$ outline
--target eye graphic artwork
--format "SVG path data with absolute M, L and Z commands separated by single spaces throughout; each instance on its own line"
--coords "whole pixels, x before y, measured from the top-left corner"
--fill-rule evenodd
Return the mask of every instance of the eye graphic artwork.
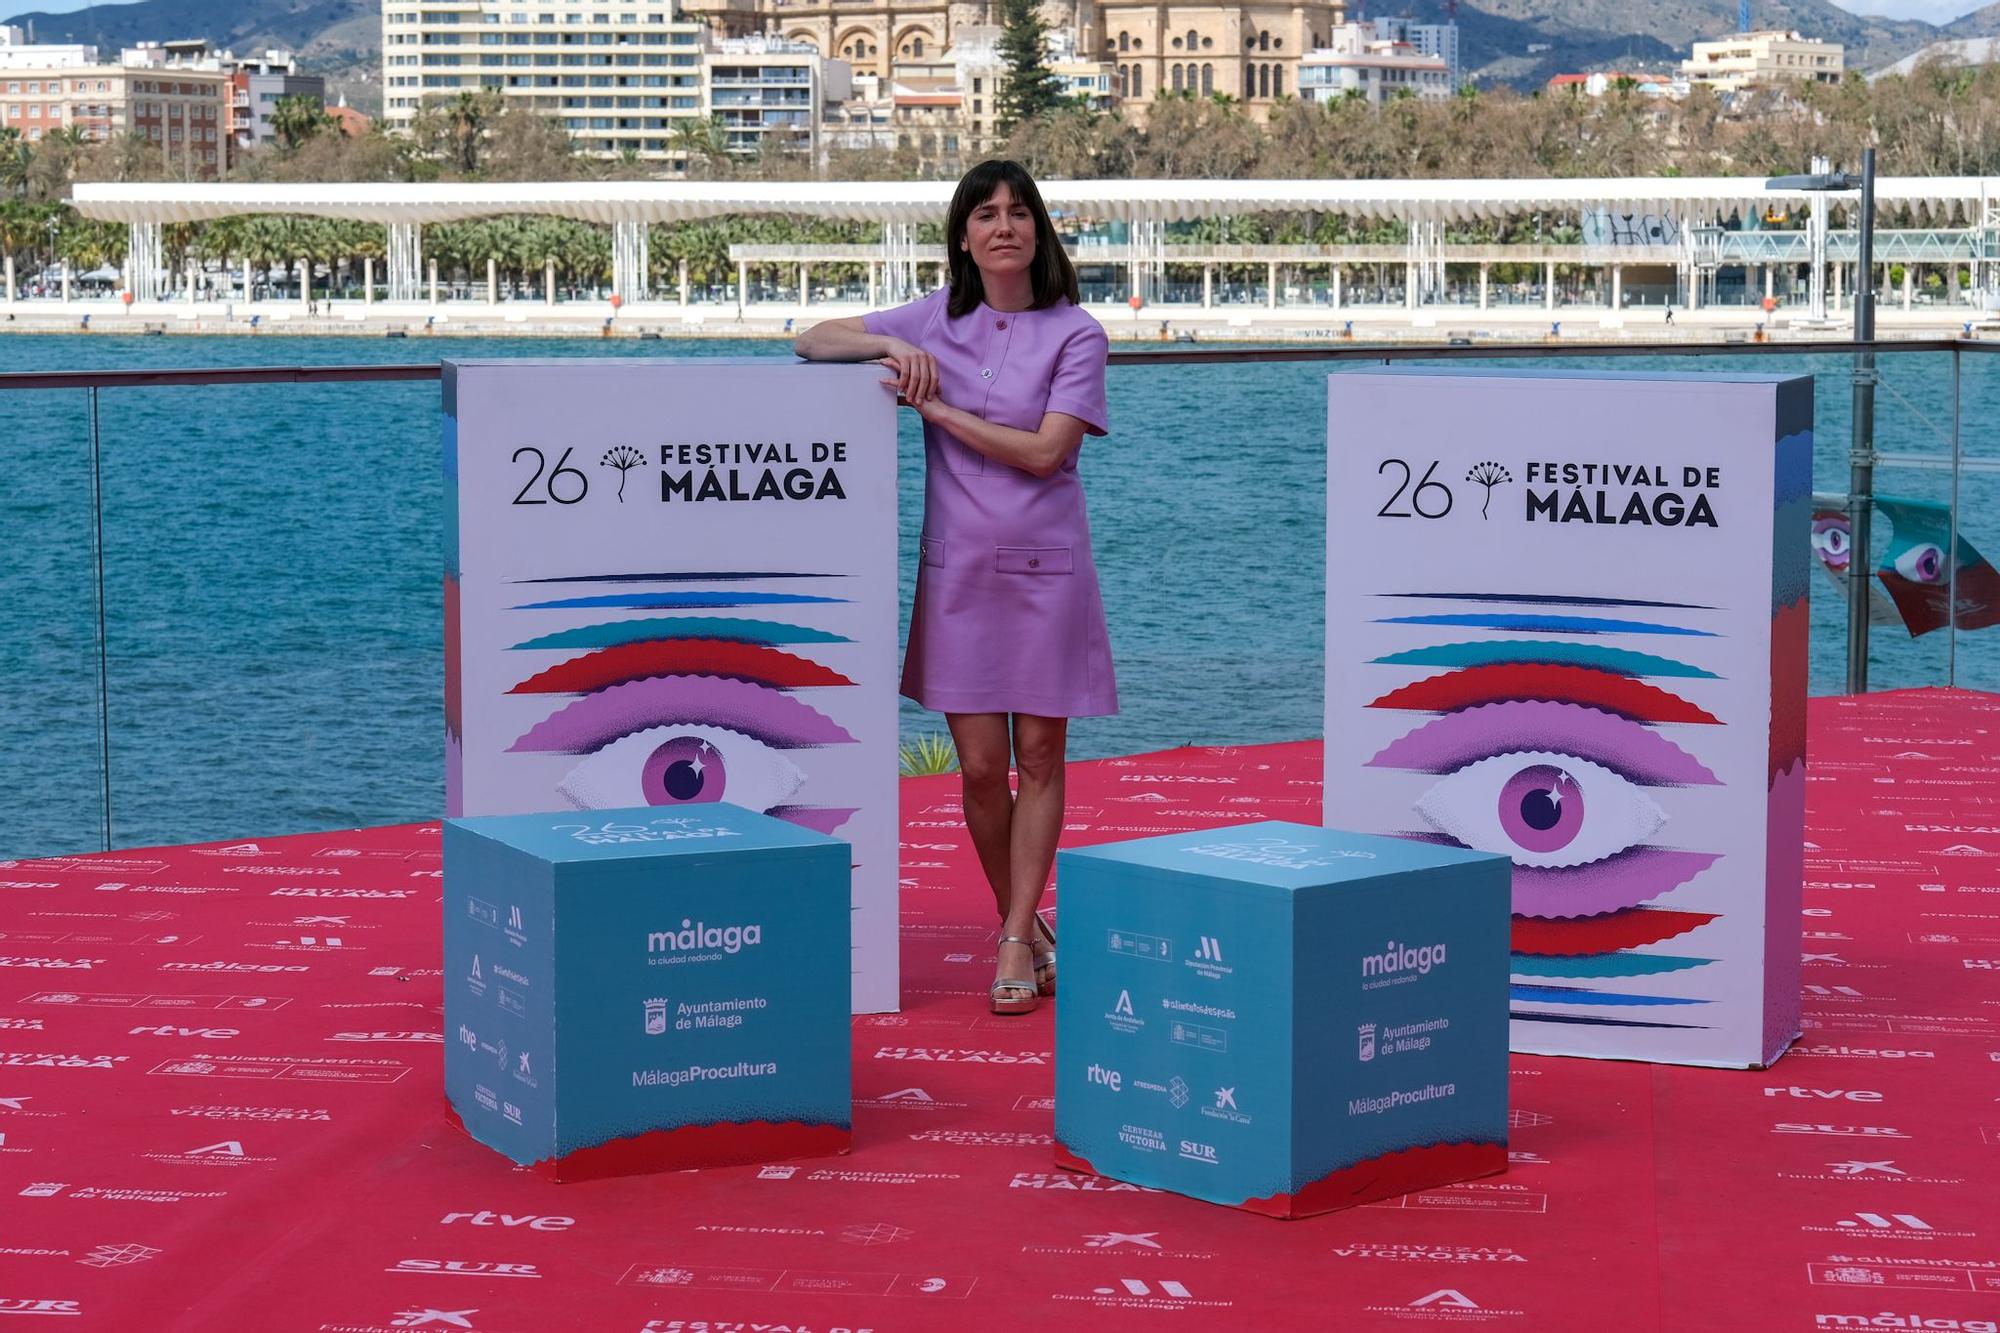
M 1956 583 L 1958 628 L 1977 629 L 2000 623 L 2000 573 L 1960 534 L 1954 534 L 1951 507 L 1935 501 L 1876 495 L 1877 533 L 1886 518 L 1891 532 L 1886 550 L 1873 570 L 1869 611 L 1871 624 L 1901 623 L 1914 638 L 1953 624 L 1950 584 Z M 1848 515 L 1824 503 L 1832 497 L 1818 497 L 1823 503 L 1814 511 L 1812 540 L 1815 554 L 1844 597 L 1853 595 L 1847 579 L 1853 554 Z M 1954 581 L 1951 566 L 1955 550 L 1957 569 Z
M 1823 510 L 1815 513 L 1812 524 L 1811 539 L 1814 552 L 1820 561 L 1831 573 L 1844 574 L 1848 569 L 1851 546 L 1851 524 L 1846 514 Z
M 1519 700 L 1460 708 L 1407 734 L 1376 755 L 1370 765 L 1443 775 L 1414 805 L 1432 829 L 1459 845 L 1508 856 L 1515 862 L 1514 911 L 1529 915 L 1584 916 L 1633 906 L 1675 888 L 1719 858 L 1711 854 L 1641 846 L 1667 824 L 1667 814 L 1644 788 L 1716 785 L 1713 773 L 1665 737 L 1630 719 L 1577 704 Z
M 808 626 L 730 616 L 669 615 L 572 627 L 515 644 L 517 650 L 583 650 L 518 682 L 507 693 L 519 696 L 574 695 L 515 740 L 510 752 L 568 754 L 579 759 L 556 783 L 557 793 L 579 808 L 666 807 L 726 801 L 831 834 L 857 812 L 855 808 L 792 804 L 811 779 L 804 751 L 855 743 L 847 729 L 791 692 L 799 689 L 851 687 L 851 678 L 788 647 L 849 642 L 844 636 Z M 739 588 L 681 588 L 561 598 L 518 605 L 516 611 L 603 609 L 699 610 L 843 603 L 845 599 Z M 541 583 L 729 582 L 802 576 L 724 572 L 711 575 L 601 575 L 583 579 L 532 580 Z
M 1470 613 L 1381 618 L 1374 623 L 1443 626 L 1458 628 L 1479 628 L 1522 632 L 1596 634 L 1610 633 L 1714 637 L 1713 632 L 1646 621 L 1540 613 Z
M 1569 920 L 1532 918 L 1517 915 L 1511 924 L 1510 947 L 1514 954 L 1570 958 L 1578 958 L 1659 944 L 1686 934 L 1717 919 L 1716 914 L 1665 909 L 1643 906 L 1586 918 Z
M 586 625 L 546 634 L 510 646 L 516 650 L 595 648 L 687 638 L 725 640 L 768 645 L 785 644 L 827 644 L 851 642 L 843 636 L 813 628 L 768 621 L 722 617 L 660 617 L 648 619 Z
M 1913 582 L 1931 584 L 1943 583 L 1945 576 L 1945 564 L 1942 550 L 1934 543 L 1921 543 L 1904 550 L 1894 558 L 1892 566 L 1897 574 Z
M 653 676 L 684 674 L 707 674 L 730 677 L 787 689 L 808 686 L 842 686 L 854 684 L 849 678 L 817 662 L 759 644 L 713 639 L 676 639 L 622 644 L 593 651 L 544 670 L 513 687 L 508 693 L 592 693 L 612 685 Z
M 713 676 L 676 675 L 625 681 L 580 697 L 531 728 L 510 747 L 512 751 L 571 753 L 585 757 L 556 784 L 560 794 L 581 808 L 684 804 L 723 799 L 830 834 L 856 809 L 786 805 L 805 784 L 807 773 L 779 751 L 852 743 L 852 735 L 821 712 L 782 691 L 750 681 Z
M 1715 638 L 1710 630 L 1589 611 L 1617 599 L 1528 598 L 1536 610 L 1393 617 L 1379 622 L 1416 628 L 1481 629 L 1509 637 L 1475 641 L 1437 642 L 1375 658 L 1376 664 L 1445 668 L 1382 694 L 1369 706 L 1435 715 L 1379 749 L 1368 766 L 1435 775 L 1410 808 L 1426 828 L 1406 834 L 1507 856 L 1513 863 L 1515 1017 L 1661 1027 L 1643 1016 L 1577 1015 L 1568 1005 L 1643 1011 L 1702 1005 L 1704 1000 L 1650 993 L 1647 979 L 1688 973 L 1714 961 L 1691 953 L 1658 955 L 1636 952 L 1712 921 L 1713 915 L 1647 907 L 1720 861 L 1717 853 L 1675 846 L 1669 791 L 1721 786 L 1713 770 L 1657 728 L 1719 726 L 1714 714 L 1652 681 L 1717 679 L 1714 673 L 1693 663 L 1590 641 L 1602 635 Z
M 1687 956 L 1616 953 L 1603 955 L 1545 956 L 1518 953 L 1513 956 L 1513 973 L 1521 976 L 1564 978 L 1602 978 L 1647 976 L 1680 971 L 1706 965 L 1714 960 Z
M 648 728 L 622 737 L 593 752 L 557 783 L 558 792 L 582 809 L 695 804 L 725 800 L 761 812 L 788 801 L 805 783 L 805 773 L 782 754 L 752 737 L 718 728 L 669 725 Z
M 846 599 L 801 594 L 740 591 L 703 592 L 699 591 L 668 591 L 645 593 L 602 594 L 521 604 L 513 610 L 625 608 L 632 609 L 685 609 L 722 608 L 761 605 L 793 605 L 839 603 Z
M 1514 999 L 1555 1003 L 1582 1003 L 1616 1006 L 1674 1006 L 1708 1004 L 1707 1000 L 1702 999 L 1597 991 L 1576 987 L 1516 984 L 1510 987 L 1510 995 Z
M 1588 644 L 1574 644 L 1542 640 L 1514 641 L 1467 642 L 1432 645 L 1374 659 L 1377 664 L 1428 666 L 1458 668 L 1500 663 L 1529 662 L 1576 665 L 1628 676 L 1677 677 L 1715 679 L 1713 672 L 1652 654 Z
M 1517 752 L 1481 760 L 1451 775 L 1421 796 L 1415 808 L 1443 833 L 1472 848 L 1511 855 L 1518 866 L 1569 867 L 1600 860 L 1656 832 L 1667 818 L 1661 808 L 1619 775 L 1593 763 L 1547 752 Z M 1594 810 L 1586 830 L 1586 810 Z
M 510 750 L 586 754 L 642 728 L 700 719 L 752 737 L 777 749 L 804 748 L 853 742 L 854 737 L 826 715 L 787 694 L 748 682 L 717 677 L 680 675 L 628 681 L 579 698 L 531 728 L 511 746 Z
M 1479 704 L 1521 699 L 1571 703 L 1594 708 L 1638 722 L 1719 723 L 1713 714 L 1669 692 L 1631 678 L 1577 666 L 1542 663 L 1501 663 L 1470 668 L 1421 680 L 1381 695 L 1368 706 L 1439 713 L 1453 711 Z

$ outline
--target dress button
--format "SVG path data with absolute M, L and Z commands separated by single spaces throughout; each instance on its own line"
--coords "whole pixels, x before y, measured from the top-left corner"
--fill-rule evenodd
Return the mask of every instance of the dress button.
M 1030 558 L 1027 563 L 1029 568 L 1038 568 L 1041 562 L 1040 562 L 1039 558 Z
M 993 376 L 993 370 L 990 368 L 983 368 L 980 373 L 982 378 L 990 380 Z
M 1005 330 L 1008 326 L 1008 321 L 1001 319 L 996 322 L 996 328 L 1000 330 Z

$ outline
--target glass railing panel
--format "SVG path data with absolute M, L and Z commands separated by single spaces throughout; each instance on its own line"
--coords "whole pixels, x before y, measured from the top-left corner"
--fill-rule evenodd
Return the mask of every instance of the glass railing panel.
M 8 780 L 0 789 L 0 860 L 105 847 L 100 683 L 91 458 L 87 392 L 80 390 L 10 392 L 0 396 L 0 439 L 8 480 L 0 490 L 0 549 L 4 549 L 6 574 L 0 599 L 0 673 L 6 688 L 6 725 L 0 745 Z M 13 338 L 0 345 L 0 370 L 29 369 L 38 357 L 19 354 L 64 340 Z
M 434 818 L 441 806 L 442 524 L 438 391 L 436 382 L 100 389 L 104 459 L 112 842 L 120 847 Z M 83 395 L 6 392 L 1 400 L 12 462 L 65 481 L 12 546 L 31 552 L 56 542 L 7 583 L 9 615 L 36 633 L 8 635 L 35 704 L 33 732 L 17 727 L 3 745 L 11 770 L 41 776 L 15 785 L 0 807 L 0 854 L 70 852 L 99 846 L 93 585 Z M 86 348 L 120 371 L 155 366 L 433 362 L 440 358 L 661 356 L 661 342 L 412 338 L 362 344 L 351 338 L 105 339 Z M 17 340 L 7 369 L 77 369 L 78 349 L 66 340 Z M 779 342 L 719 341 L 665 344 L 675 356 L 782 355 Z
M 1079 466 L 1087 495 L 1093 543 L 1113 646 L 1121 713 L 1071 723 L 1071 753 L 1084 758 L 1131 753 L 1190 743 L 1253 743 L 1317 737 L 1321 728 L 1324 598 L 1326 364 L 1246 363 L 1163 367 L 1114 366 L 1108 378 L 1111 435 L 1086 441 Z M 906 726 L 926 716 L 906 711 Z
M 2000 358 L 2000 348 L 1982 350 L 1975 345 L 1960 355 L 1955 430 L 1961 464 L 1957 473 L 1954 511 L 1958 517 L 1958 559 L 1954 588 L 1957 612 L 1950 648 L 1950 678 L 1961 688 L 2000 691 L 2000 472 Z
M 1870 636 L 1868 687 L 1875 690 L 1946 684 L 1950 678 L 1952 645 L 1946 576 L 1953 498 L 1951 427 L 1953 408 L 1953 356 L 1948 353 L 1897 353 L 1877 354 L 1874 443 L 1879 456 L 1872 483 L 1869 579 Z M 1838 368 L 1821 374 L 1819 390 L 1831 399 L 1819 415 L 1821 436 L 1816 453 L 1816 481 L 1821 492 L 1847 493 L 1853 399 L 1852 358 L 1840 358 Z M 1825 631 L 1845 634 L 1846 601 L 1824 577 L 1814 584 L 1815 649 Z M 1815 693 L 1844 691 L 1845 674 L 1824 684 L 1815 669 Z M 1839 527 L 1841 520 L 1825 513 L 1818 524 Z
M 433 817 L 440 801 L 441 504 L 435 383 L 366 383 L 100 390 L 105 449 L 114 845 L 224 838 Z M 1115 366 L 1109 374 L 1112 436 L 1087 443 L 1082 461 L 1124 712 L 1074 724 L 1071 752 L 1085 758 L 1195 743 L 1253 743 L 1318 734 L 1323 646 L 1324 384 L 1333 362 Z M 62 540 L 7 588 L 33 625 L 66 625 L 20 671 L 62 683 L 36 735 L 3 743 L 10 761 L 51 770 L 0 810 L 1 854 L 95 847 L 94 610 L 87 503 L 63 488 L 18 546 Z M 382 342 L 308 338 L 120 339 L 113 366 L 432 361 L 443 358 L 787 355 L 783 341 L 462 340 L 416 335 Z M 1877 415 L 1883 493 L 1931 505 L 1950 504 L 1951 354 L 1885 351 Z M 1544 358 L 1522 363 L 1606 369 L 1812 373 L 1816 380 L 1817 486 L 1835 497 L 1846 491 L 1851 357 L 1787 356 Z M 1943 683 L 1954 663 L 1968 685 L 2000 681 L 1982 629 L 1911 634 L 1901 620 L 1874 627 L 1873 686 Z M 81 396 L 7 393 L 0 405 L 16 450 L 50 475 L 83 469 Z M 921 421 L 904 412 L 899 443 L 902 602 L 906 624 L 923 512 Z M 1832 694 L 1844 686 L 1846 617 L 1840 588 L 1814 574 L 1811 689 Z M 1961 421 L 1991 418 L 2000 357 L 1962 375 Z M 1985 493 L 1964 474 L 1957 512 L 1981 516 L 1966 538 L 1984 555 L 2000 548 Z M 78 368 L 70 340 L 18 340 L 14 368 Z M 905 736 L 942 731 L 942 719 L 905 704 Z M 1874 558 L 1893 561 L 1893 525 L 1878 518 Z M 1965 429 L 1966 453 L 1995 460 L 1992 440 Z

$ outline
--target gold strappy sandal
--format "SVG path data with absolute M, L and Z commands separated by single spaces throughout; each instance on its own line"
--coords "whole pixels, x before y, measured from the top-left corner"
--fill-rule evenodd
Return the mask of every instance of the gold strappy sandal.
M 1041 997 L 1036 981 L 1003 977 L 996 980 L 989 995 L 991 1012 L 997 1015 L 1017 1015 L 1031 1013 L 1039 1006 Z M 1032 951 L 1035 946 L 1034 941 L 1019 937 L 1002 935 L 998 941 L 1001 945 L 1012 943 L 1026 946 Z
M 1038 993 L 1043 996 L 1055 995 L 1056 975 L 1056 937 L 1053 927 L 1037 912 L 1035 919 L 1038 934 L 1047 944 L 1046 950 L 1042 950 L 1038 943 L 1034 956 L 1034 972 Z

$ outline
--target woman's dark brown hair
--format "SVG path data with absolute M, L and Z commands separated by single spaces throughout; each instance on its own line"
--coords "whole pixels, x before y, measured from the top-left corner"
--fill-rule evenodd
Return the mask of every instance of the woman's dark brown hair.
M 1031 272 L 1033 299 L 1030 309 L 1044 309 L 1064 299 L 1080 305 L 1078 282 L 1074 267 L 1063 248 L 1036 185 L 1026 170 L 1015 161 L 994 159 L 977 164 L 961 179 L 949 208 L 946 239 L 949 269 L 948 315 L 957 318 L 972 312 L 984 299 L 983 281 L 969 251 L 963 248 L 972 214 L 1005 184 L 1014 199 L 1030 208 L 1035 223 L 1036 247 Z

